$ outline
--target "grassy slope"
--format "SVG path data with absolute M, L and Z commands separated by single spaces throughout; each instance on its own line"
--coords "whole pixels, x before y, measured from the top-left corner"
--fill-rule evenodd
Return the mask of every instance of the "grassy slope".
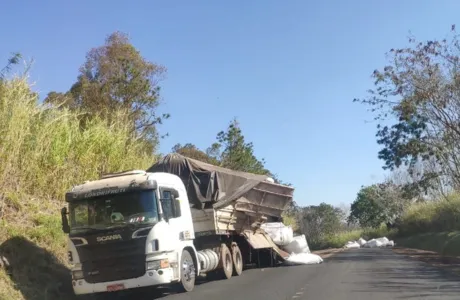
M 408 237 L 400 238 L 396 239 L 397 246 L 399 246 L 436 252 L 444 256 L 460 256 L 460 231 L 455 231 L 453 232 L 437 232 L 427 233 L 415 235 Z
M 82 130 L 80 126 L 79 115 L 63 109 L 48 108 L 38 105 L 36 97 L 31 93 L 26 80 L 19 78 L 0 85 L 0 254 L 7 258 L 10 264 L 9 275 L 0 267 L 0 299 L 72 299 L 69 274 L 66 265 L 66 251 L 65 238 L 61 231 L 59 211 L 63 204 L 64 192 L 74 184 L 98 177 L 100 173 L 136 168 L 144 169 L 152 163 L 154 158 L 143 151 L 144 145 L 140 142 L 129 142 L 129 124 L 121 113 L 116 117 L 117 123 L 108 126 L 103 120 L 95 119 Z
M 443 255 L 452 256 L 460 256 L 460 195 L 455 193 L 448 196 L 447 199 L 443 199 L 436 201 L 413 205 L 403 216 L 399 232 L 400 236 L 397 240 L 398 245 L 425 250 L 435 251 Z

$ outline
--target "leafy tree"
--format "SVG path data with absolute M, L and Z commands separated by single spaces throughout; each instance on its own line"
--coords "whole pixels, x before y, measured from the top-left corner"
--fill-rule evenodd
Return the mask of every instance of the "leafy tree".
M 235 170 L 259 174 L 267 174 L 271 173 L 264 167 L 266 161 L 257 159 L 254 154 L 253 145 L 251 142 L 246 142 L 238 122 L 235 118 L 229 125 L 226 131 L 218 132 L 217 139 L 223 150 L 220 154 L 220 158 L 221 166 Z
M 409 40 L 410 47 L 399 49 L 390 49 L 390 64 L 379 70 L 374 70 L 375 88 L 370 90 L 367 98 L 354 100 L 371 106 L 371 111 L 377 113 L 375 119 L 381 121 L 378 126 L 377 141 L 383 147 L 379 154 L 379 158 L 385 162 L 384 168 L 393 170 L 403 165 L 411 167 L 420 161 L 435 160 L 439 167 L 423 172 L 423 178 L 413 188 L 426 191 L 434 184 L 439 176 L 445 177 L 449 185 L 456 189 L 460 187 L 460 68 L 460 44 L 454 25 L 452 25 L 452 39 L 434 40 L 419 43 L 413 36 Z M 393 125 L 388 125 L 383 121 L 390 122 L 394 121 Z
M 172 149 L 172 151 L 190 158 L 194 159 L 211 164 L 215 165 L 219 165 L 219 163 L 217 159 L 211 156 L 197 148 L 194 144 L 188 143 L 184 145 L 178 144 L 176 144 Z
M 301 209 L 301 213 L 299 215 L 301 225 L 301 230 L 306 236 L 308 241 L 313 244 L 317 245 L 323 241 L 325 237 L 331 234 L 337 233 L 341 228 L 341 213 L 340 209 L 336 208 L 329 204 L 323 203 L 317 206 L 308 206 Z
M 364 187 L 358 192 L 356 200 L 351 205 L 351 210 L 348 219 L 349 223 L 359 223 L 360 226 L 365 227 L 372 227 L 377 228 L 383 224 L 392 224 L 404 211 L 407 206 L 410 202 L 410 199 L 404 198 L 404 191 L 401 187 L 389 182 L 385 182 L 380 184 L 376 184 Z
M 152 145 L 156 145 L 158 136 L 156 126 L 165 118 L 169 118 L 168 113 L 158 117 L 157 110 L 160 98 L 158 82 L 166 72 L 164 67 L 150 62 L 144 59 L 136 48 L 131 44 L 127 35 L 120 32 L 115 32 L 108 36 L 104 45 L 90 50 L 87 54 L 86 61 L 81 67 L 77 80 L 68 92 L 64 93 L 51 92 L 44 102 L 62 105 L 74 109 L 83 109 L 89 117 L 96 115 L 102 116 L 110 122 L 116 110 L 125 110 L 132 123 L 132 131 L 134 135 L 151 141 Z
M 180 144 L 176 144 L 172 149 L 172 151 L 188 157 L 212 164 L 235 170 L 258 174 L 264 174 L 272 177 L 276 183 L 287 185 L 291 185 L 290 183 L 286 183 L 281 181 L 276 174 L 274 174 L 265 168 L 265 160 L 260 160 L 254 155 L 253 144 L 247 142 L 238 123 L 235 118 L 229 125 L 226 131 L 220 131 L 215 138 L 218 140 L 204 151 L 201 150 L 193 144 L 189 143 L 184 145 Z

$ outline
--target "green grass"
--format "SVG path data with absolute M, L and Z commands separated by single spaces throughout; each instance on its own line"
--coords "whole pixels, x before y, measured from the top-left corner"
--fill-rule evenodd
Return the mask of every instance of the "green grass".
M 39 104 L 36 94 L 31 92 L 29 84 L 25 78 L 15 78 L 0 83 L 0 253 L 9 259 L 11 267 L 8 274 L 0 268 L 0 299 L 72 299 L 69 274 L 66 265 L 66 241 L 60 227 L 60 208 L 64 205 L 63 200 L 65 192 L 75 184 L 98 178 L 99 174 L 137 168 L 145 169 L 154 162 L 154 156 L 145 150 L 147 146 L 139 140 L 131 140 L 130 135 L 130 127 L 125 114 L 121 111 L 114 116 L 114 122 L 110 124 L 100 118 L 94 118 L 82 128 L 81 121 L 82 113 L 56 107 L 46 107 Z
M 315 243 L 311 243 L 310 246 L 313 250 L 318 250 L 330 248 L 340 248 L 344 246 L 348 241 L 356 241 L 360 238 L 367 240 L 383 237 L 385 236 L 390 239 L 394 238 L 396 234 L 396 230 L 389 230 L 385 227 L 381 227 L 376 229 L 370 228 L 345 231 L 330 235 L 326 236 L 323 240 Z
M 455 231 L 451 232 L 434 232 L 415 235 L 408 237 L 397 238 L 396 241 L 397 245 L 410 248 L 419 249 L 430 251 L 433 251 L 445 256 L 460 256 L 460 231 Z

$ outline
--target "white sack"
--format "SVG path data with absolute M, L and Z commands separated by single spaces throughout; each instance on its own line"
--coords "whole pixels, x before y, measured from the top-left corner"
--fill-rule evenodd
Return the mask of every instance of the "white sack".
M 358 238 L 360 239 L 356 242 L 361 246 L 364 246 L 362 245 L 366 244 L 367 241 L 362 238 Z
M 311 253 L 306 238 L 304 234 L 302 234 L 302 235 L 294 237 L 293 236 L 293 240 L 290 243 L 283 247 L 284 250 L 289 253 L 296 253 L 294 254 L 303 253 Z
M 389 244 L 390 240 L 389 242 L 388 238 L 384 237 L 380 238 L 377 239 L 377 240 L 382 243 L 382 247 L 385 247 Z
M 367 248 L 376 248 L 384 246 L 382 245 L 384 244 L 380 241 L 376 239 L 371 239 L 373 240 L 370 240 L 362 247 Z
M 284 246 L 290 243 L 293 239 L 293 231 L 291 227 L 287 226 L 280 222 L 275 222 L 273 223 L 265 223 L 261 225 L 261 229 L 263 229 L 273 241 L 276 244 L 280 246 Z
M 393 240 L 389 241 L 389 242 L 387 246 L 390 247 L 394 247 L 395 244 Z
M 361 247 L 359 243 L 354 241 L 349 241 L 345 246 L 345 248 L 353 249 L 354 248 L 359 248 Z
M 293 253 L 286 259 L 286 263 L 292 265 L 305 264 L 318 264 L 323 262 L 323 259 L 318 255 L 310 253 L 299 253 L 297 254 Z

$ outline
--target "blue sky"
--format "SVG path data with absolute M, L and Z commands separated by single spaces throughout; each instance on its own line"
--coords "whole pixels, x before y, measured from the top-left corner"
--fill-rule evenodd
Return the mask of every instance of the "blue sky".
M 365 96 L 366 90 L 372 87 L 371 73 L 386 63 L 385 54 L 390 48 L 406 46 L 409 30 L 421 40 L 445 37 L 451 24 L 458 23 L 459 1 L 307 1 L 303 0 L 279 1 L 266 0 L 242 1 L 86 1 L 9 1 L 2 6 L 4 12 L 0 21 L 0 61 L 4 62 L 11 51 L 19 51 L 28 59 L 35 59 L 31 76 L 42 96 L 53 90 L 66 91 L 76 79 L 79 66 L 84 62 L 86 52 L 92 47 L 101 45 L 107 35 L 116 30 L 129 33 L 133 43 L 147 59 L 165 65 L 168 70 L 167 78 L 161 83 L 163 100 L 162 111 L 171 113 L 172 117 L 161 127 L 162 133 L 169 132 L 169 137 L 161 143 L 161 152 L 168 152 L 174 144 L 191 142 L 204 149 L 213 142 L 218 131 L 225 129 L 232 118 L 237 117 L 248 140 L 254 143 L 257 156 L 266 158 L 268 168 L 296 187 L 295 200 L 303 206 L 323 202 L 335 204 L 352 202 L 360 187 L 383 179 L 382 162 L 377 159 L 378 146 L 375 141 L 375 124 L 365 122 L 372 118 L 363 106 L 352 102 L 352 98 Z

